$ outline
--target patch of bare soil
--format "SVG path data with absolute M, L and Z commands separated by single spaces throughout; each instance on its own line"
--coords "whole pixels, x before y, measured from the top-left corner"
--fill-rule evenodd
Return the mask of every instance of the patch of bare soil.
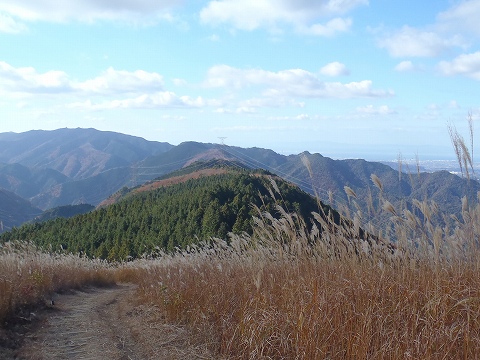
M 188 174 L 177 176 L 171 177 L 163 180 L 159 180 L 147 183 L 134 190 L 133 192 L 137 193 L 154 190 L 161 187 L 166 187 L 185 182 L 192 179 L 197 179 L 201 177 L 205 177 L 227 173 L 227 170 L 219 168 L 220 169 L 209 168 L 207 169 L 202 169 Z
M 185 182 L 192 179 L 197 179 L 202 177 L 206 177 L 216 175 L 224 174 L 228 172 L 227 170 L 219 168 L 220 169 L 209 168 L 207 169 L 202 169 L 188 174 L 177 176 L 172 177 L 165 179 L 148 182 L 131 191 L 134 194 L 150 191 L 157 189 L 161 187 L 166 187 L 174 185 Z M 97 205 L 97 208 L 100 208 L 111 205 L 117 202 L 124 196 L 120 193 L 116 193 L 107 198 Z
M 16 335 L 24 337 L 20 349 L 4 351 L 0 346 L 0 352 L 6 356 L 0 359 L 30 359 L 34 360 L 49 359 L 171 359 L 211 359 L 216 358 L 209 352 L 207 344 L 194 336 L 186 328 L 165 323 L 160 310 L 154 306 L 138 305 L 135 301 L 135 286 L 127 284 L 104 288 L 91 288 L 66 294 L 56 295 L 54 298 L 55 304 L 35 315 L 35 326 L 25 333 Z

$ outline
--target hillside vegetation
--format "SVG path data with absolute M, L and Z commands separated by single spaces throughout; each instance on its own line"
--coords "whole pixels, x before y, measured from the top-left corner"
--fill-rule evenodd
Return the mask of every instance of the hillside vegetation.
M 157 252 L 155 259 L 144 258 L 113 266 L 101 261 L 43 252 L 30 247 L 15 248 L 10 245 L 0 248 L 0 266 L 2 273 L 0 280 L 0 318 L 9 319 L 12 311 L 44 297 L 54 289 L 94 282 L 127 281 L 138 284 L 137 300 L 143 313 L 159 311 L 161 315 L 150 318 L 146 326 L 155 329 L 171 323 L 187 327 L 197 342 L 201 337 L 216 359 L 252 359 L 256 358 L 295 359 L 476 359 L 480 351 L 480 256 L 479 233 L 480 206 L 463 202 L 463 218 L 457 219 L 453 228 L 443 228 L 430 221 L 427 215 L 421 218 L 385 203 L 382 210 L 391 215 L 391 229 L 401 235 L 394 250 L 354 238 L 352 229 L 341 227 L 317 213 L 312 215 L 325 230 L 321 232 L 309 228 L 299 215 L 278 209 L 282 216 L 276 217 L 264 212 L 256 212 L 252 226 L 252 234 L 230 235 L 228 242 L 219 239 L 194 245 L 174 252 Z M 428 201 L 416 203 L 427 214 L 431 210 Z M 274 188 L 273 193 L 279 200 L 282 196 Z
M 136 257 L 153 252 L 156 248 L 170 250 L 184 247 L 214 237 L 226 239 L 229 232 L 239 234 L 243 232 L 252 233 L 253 217 L 255 213 L 252 205 L 276 215 L 276 206 L 280 201 L 289 210 L 307 218 L 312 211 L 331 213 L 338 218 L 338 214 L 326 206 L 320 211 L 316 200 L 296 187 L 278 179 L 276 184 L 282 195 L 278 200 L 272 199 L 270 178 L 264 173 L 230 169 L 226 168 L 223 173 L 200 177 L 142 192 L 136 189 L 116 203 L 89 213 L 69 219 L 59 218 L 43 223 L 27 224 L 2 235 L 0 241 L 20 240 L 33 242 L 39 246 L 56 250 L 62 249 L 74 253 L 83 253 L 89 256 L 111 260 L 123 260 Z

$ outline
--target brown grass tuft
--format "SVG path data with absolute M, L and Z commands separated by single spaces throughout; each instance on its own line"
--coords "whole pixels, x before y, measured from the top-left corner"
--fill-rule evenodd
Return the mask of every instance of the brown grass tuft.
M 53 293 L 66 289 L 77 288 L 87 285 L 105 285 L 114 283 L 114 274 L 112 266 L 100 260 L 91 260 L 80 256 L 63 254 L 49 253 L 40 250 L 32 245 L 24 243 L 8 243 L 0 247 L 0 323 L 3 324 L 5 320 L 19 309 L 26 306 L 31 306 L 51 300 Z
M 480 261 L 478 244 L 470 239 L 480 238 L 476 228 L 463 221 L 450 230 L 420 220 L 410 211 L 399 212 L 390 204 L 385 210 L 395 216 L 392 225 L 398 236 L 398 244 L 391 249 L 379 243 L 357 240 L 348 229 L 344 230 L 315 213 L 316 225 L 311 232 L 306 231 L 306 223 L 296 215 L 281 211 L 283 217 L 277 220 L 268 214 L 258 214 L 254 237 L 231 235 L 230 246 L 220 240 L 173 255 L 162 254 L 157 260 L 145 260 L 129 264 L 139 270 L 139 295 L 144 302 L 155 304 L 165 311 L 168 321 L 181 323 L 203 332 L 211 350 L 220 357 L 232 359 L 275 358 L 313 359 L 317 358 L 340 359 L 348 358 L 369 359 L 416 359 L 475 358 L 480 351 L 480 280 L 478 276 Z M 432 204 L 418 202 L 417 206 L 426 215 L 435 208 Z M 469 210 L 468 219 L 480 218 L 480 210 L 479 206 Z

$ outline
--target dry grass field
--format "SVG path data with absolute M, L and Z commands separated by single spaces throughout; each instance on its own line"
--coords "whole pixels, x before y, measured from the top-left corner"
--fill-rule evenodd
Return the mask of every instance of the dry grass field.
M 352 241 L 350 232 L 307 233 L 302 222 L 287 213 L 279 222 L 266 215 L 257 222 L 257 233 L 252 237 L 232 237 L 230 246 L 220 241 L 204 247 L 137 263 L 135 269 L 141 299 L 146 303 L 152 303 L 164 309 L 168 321 L 186 324 L 202 332 L 213 348 L 213 352 L 230 359 L 472 359 L 480 355 L 480 253 L 478 247 L 480 207 L 465 209 L 464 220 L 450 230 L 436 227 L 426 221 L 422 223 L 410 213 L 392 219 L 400 238 L 395 248 Z
M 32 245 L 20 243 L 21 244 L 7 244 L 0 248 L 0 325 L 14 312 L 23 307 L 33 306 L 40 303 L 50 302 L 53 294 L 62 290 L 75 289 L 88 285 L 106 285 L 115 283 L 114 275 L 115 269 L 104 261 L 93 260 L 78 256 L 65 254 L 59 254 L 43 252 Z
M 21 307 L 48 299 L 49 294 L 62 289 L 90 284 L 100 285 L 115 282 L 131 282 L 137 285 L 137 302 L 157 308 L 163 315 L 155 321 L 174 324 L 188 328 L 197 341 L 201 337 L 215 358 L 242 359 L 476 359 L 480 353 L 480 206 L 464 201 L 462 217 L 438 226 L 431 222 L 436 204 L 417 201 L 414 210 L 395 209 L 387 202 L 382 202 L 382 209 L 391 215 L 388 238 L 396 238 L 394 246 L 373 236 L 368 241 L 358 239 L 354 221 L 347 229 L 330 223 L 318 214 L 313 214 L 317 225 L 309 232 L 305 221 L 279 207 L 280 220 L 259 211 L 253 236 L 232 234 L 228 242 L 216 239 L 172 254 L 160 253 L 130 262 L 116 265 L 71 255 L 49 254 L 27 245 L 3 246 L 0 255 L 0 318 L 2 322 Z

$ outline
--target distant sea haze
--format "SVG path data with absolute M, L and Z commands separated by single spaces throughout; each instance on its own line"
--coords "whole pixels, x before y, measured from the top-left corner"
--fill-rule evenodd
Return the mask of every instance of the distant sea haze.
M 461 174 L 461 170 L 459 164 L 457 160 L 422 160 L 418 159 L 418 165 L 421 171 L 430 172 L 440 171 L 444 170 L 452 173 L 456 173 Z M 393 160 L 378 161 L 388 165 L 395 169 L 399 169 L 398 168 L 400 160 L 402 164 L 402 171 L 407 172 L 410 170 L 412 172 L 417 172 L 417 161 L 414 159 L 395 159 Z M 480 163 L 476 163 L 474 166 L 473 171 L 469 170 L 470 173 L 480 174 Z

